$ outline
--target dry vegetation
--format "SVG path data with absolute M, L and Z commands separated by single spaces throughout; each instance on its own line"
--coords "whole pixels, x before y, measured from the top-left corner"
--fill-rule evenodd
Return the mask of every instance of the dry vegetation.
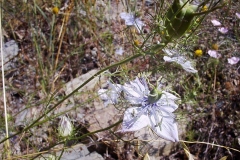
M 156 21 L 156 14 L 163 15 L 166 11 L 158 8 L 167 8 L 170 2 L 156 1 L 124 1 L 124 5 L 119 1 L 84 0 L 54 1 L 35 0 L 26 2 L 17 0 L 4 0 L 1 7 L 3 15 L 2 20 L 4 33 L 3 37 L 5 43 L 12 39 L 17 42 L 19 49 L 18 55 L 11 60 L 11 68 L 5 71 L 9 126 L 12 158 L 26 154 L 30 156 L 15 159 L 30 159 L 36 157 L 29 154 L 51 150 L 56 145 L 63 144 L 68 147 L 80 143 L 86 144 L 90 151 L 96 151 L 107 159 L 140 159 L 148 152 L 147 148 L 141 155 L 134 142 L 123 141 L 121 135 L 114 134 L 112 129 L 108 129 L 109 133 L 107 138 L 100 140 L 97 134 L 90 134 L 94 131 L 87 119 L 76 119 L 77 113 L 90 116 L 95 110 L 94 105 L 96 105 L 94 100 L 97 96 L 97 90 L 100 86 L 95 87 L 94 91 L 82 91 L 82 98 L 75 100 L 73 107 L 69 109 L 69 115 L 74 127 L 74 134 L 66 139 L 59 136 L 58 129 L 59 117 L 67 112 L 56 112 L 57 108 L 62 105 L 63 100 L 67 97 L 67 103 L 74 102 L 66 94 L 64 87 L 66 83 L 78 77 L 95 69 L 99 70 L 121 61 L 130 56 L 142 53 L 144 46 L 155 45 L 161 36 L 157 35 L 145 43 L 145 39 L 158 25 Z M 240 156 L 240 152 L 210 145 L 216 144 L 240 150 L 240 122 L 239 118 L 240 108 L 240 73 L 239 64 L 231 65 L 227 63 L 227 58 L 234 56 L 240 57 L 240 21 L 234 13 L 240 13 L 240 2 L 236 0 L 230 0 L 226 6 L 207 15 L 189 39 L 185 37 L 172 44 L 196 63 L 197 74 L 186 73 L 182 68 L 171 63 L 166 63 L 162 60 L 163 52 L 143 55 L 120 65 L 116 65 L 110 68 L 107 77 L 114 82 L 122 83 L 133 78 L 140 72 L 152 72 L 153 77 L 149 80 L 155 82 L 157 76 L 162 75 L 173 89 L 181 96 L 182 102 L 176 114 L 184 117 L 188 120 L 186 133 L 180 139 L 195 143 L 185 143 L 191 153 L 197 159 L 219 159 L 225 156 L 229 159 L 236 159 Z M 143 34 L 138 34 L 134 27 L 126 27 L 124 21 L 119 17 L 119 13 L 132 10 L 140 15 L 142 21 L 147 25 L 143 27 Z M 155 156 L 161 159 L 187 159 L 183 146 L 179 145 L 167 156 L 160 155 Z M 1 115 L 0 122 L 0 146 L 2 151 L 4 144 L 5 128 L 4 119 L 3 100 L 1 99 L 0 111 Z M 217 19 L 229 30 L 227 34 L 221 34 L 211 23 L 211 19 Z M 215 48 L 222 56 L 219 60 L 212 58 L 207 54 L 207 50 Z M 122 108 L 118 106 L 109 111 L 122 113 L 127 106 L 123 101 Z M 204 54 L 199 57 L 194 55 L 194 50 L 201 49 Z M 114 52 L 121 47 L 125 50 L 123 55 L 118 55 Z M 3 150 L 2 157 L 6 156 L 7 150 Z M 79 93 L 73 93 L 75 97 L 79 97 Z M 59 13 L 56 8 L 53 12 L 53 7 L 60 8 Z M 106 127 L 118 121 L 108 123 Z M 212 144 L 201 143 L 197 142 L 207 142 Z

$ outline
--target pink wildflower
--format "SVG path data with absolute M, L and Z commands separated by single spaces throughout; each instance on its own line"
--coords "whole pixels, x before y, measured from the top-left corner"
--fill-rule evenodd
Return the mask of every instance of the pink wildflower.
M 208 53 L 211 57 L 216 58 L 220 58 L 221 56 L 222 55 L 216 52 L 218 51 L 213 50 L 209 50 Z
M 215 20 L 211 20 L 211 21 L 214 27 L 215 26 L 221 26 L 221 23 L 217 20 L 213 19 Z
M 238 57 L 230 57 L 232 58 L 228 58 L 228 63 L 232 65 L 237 64 L 239 62 L 240 58 Z
M 226 34 L 228 31 L 228 29 L 224 27 L 222 27 L 217 30 L 223 34 Z

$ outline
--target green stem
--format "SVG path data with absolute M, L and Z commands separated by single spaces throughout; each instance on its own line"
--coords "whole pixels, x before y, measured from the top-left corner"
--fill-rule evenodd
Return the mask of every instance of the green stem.
M 87 133 L 79 137 L 71 139 L 72 140 L 77 140 L 85 138 L 99 132 L 105 131 L 110 129 L 120 124 L 120 122 L 121 124 L 123 120 L 119 120 L 119 121 L 105 128 L 97 130 L 96 131 Z M 43 151 L 47 151 L 52 148 L 60 144 L 61 144 L 65 143 L 65 139 L 64 141 L 61 141 L 53 145 L 43 149 L 39 152 L 42 152 L 40 153 L 36 156 L 31 159 L 36 159 Z
M 48 116 L 46 115 L 55 109 L 55 108 L 71 96 L 84 86 L 92 80 L 97 76 L 104 72 L 105 71 L 130 61 L 143 55 L 142 53 L 139 53 L 119 62 L 109 66 L 99 71 L 87 80 L 81 85 L 74 90 L 69 94 L 66 96 L 51 108 L 45 112 L 45 113 L 35 120 L 34 119 L 33 123 L 28 126 L 21 131 L 16 133 L 12 135 L 7 138 L 6 138 L 1 141 L 0 140 L 0 144 L 8 139 L 9 139 L 28 130 L 33 127 L 38 125 L 43 124 L 41 123 L 46 121 L 39 121 L 43 118 Z

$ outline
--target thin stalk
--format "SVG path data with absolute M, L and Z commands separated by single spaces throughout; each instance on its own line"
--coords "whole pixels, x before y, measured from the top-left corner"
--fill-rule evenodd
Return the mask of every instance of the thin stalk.
M 2 26 L 2 14 L 3 2 L 1 3 L 0 18 L 0 42 L 1 54 L 1 58 L 2 74 L 2 78 L 3 94 L 4 110 L 5 126 L 6 134 L 6 138 L 7 140 L 5 144 L 6 144 L 5 148 L 7 153 L 7 158 L 11 159 L 10 151 L 11 153 L 10 148 L 9 136 L 8 123 L 8 115 L 7 111 L 6 96 L 5 81 L 4 66 L 3 57 L 4 59 L 3 54 L 3 43 Z
M 232 150 L 238 152 L 240 152 L 240 150 L 233 148 L 225 146 L 212 143 L 205 142 L 195 141 L 190 141 L 180 140 L 179 142 L 187 143 L 192 144 L 194 143 L 199 144 L 205 144 L 217 147 L 225 148 L 227 150 Z
M 74 5 L 74 3 L 72 0 L 68 3 L 70 3 L 68 8 L 70 8 L 66 11 L 62 26 L 63 28 L 62 33 L 60 33 L 60 41 L 59 45 L 56 59 L 54 67 L 54 71 L 56 70 L 57 66 L 60 53 L 63 40 L 66 30 L 68 21 L 72 10 Z
M 47 110 L 46 111 L 45 113 L 35 120 L 34 119 L 33 123 L 26 127 L 21 131 L 14 134 L 6 138 L 1 141 L 0 140 L 0 144 L 12 137 L 13 137 L 26 131 L 35 126 L 42 124 L 42 121 L 39 121 L 43 118 L 48 116 L 46 115 L 55 109 L 55 108 L 71 96 L 84 86 L 92 80 L 97 76 L 98 76 L 105 71 L 130 61 L 143 55 L 144 54 L 139 53 L 119 62 L 105 68 L 101 70 L 87 80 L 81 85 L 74 90 L 69 94 L 64 97 L 63 99 L 58 102 L 51 108 Z

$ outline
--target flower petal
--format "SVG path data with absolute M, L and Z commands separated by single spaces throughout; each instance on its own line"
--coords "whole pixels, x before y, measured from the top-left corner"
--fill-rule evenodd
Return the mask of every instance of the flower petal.
M 223 34 L 226 34 L 228 31 L 228 29 L 224 27 L 222 27 L 217 30 Z
M 239 62 L 240 58 L 238 57 L 230 57 L 232 58 L 228 58 L 228 63 L 232 65 L 235 64 L 237 64 Z
M 136 79 L 130 82 L 130 84 L 127 84 L 127 83 L 123 85 L 123 92 L 125 93 L 125 97 L 130 103 L 135 104 L 141 104 L 144 99 L 144 98 L 149 92 L 145 79 L 140 79 L 137 77 Z
M 123 48 L 121 47 L 115 50 L 115 54 L 118 55 L 122 56 L 124 52 Z
M 135 17 L 132 13 L 128 13 L 125 12 L 121 13 L 120 12 L 120 17 L 125 20 L 125 25 L 129 26 L 133 26 L 134 25 L 137 29 L 140 34 L 141 31 L 143 26 L 145 26 L 145 25 L 140 19 Z
M 145 113 L 145 109 L 141 107 L 133 107 L 129 108 L 125 111 L 123 120 L 122 129 L 121 131 L 123 132 L 136 131 L 141 129 L 149 125 L 150 125 L 149 118 L 147 114 Z
M 240 18 L 240 13 L 237 13 L 236 11 L 236 15 L 239 20 Z
M 215 26 L 221 26 L 221 23 L 217 20 L 213 19 L 215 20 L 211 20 L 212 24 Z
M 173 118 L 169 117 L 170 118 L 162 118 L 161 124 L 157 125 L 152 125 L 151 128 L 152 128 L 154 132 L 155 131 L 157 135 L 167 140 L 175 142 L 179 141 L 178 133 L 177 124 Z M 151 119 L 152 122 L 153 120 L 153 124 L 157 124 L 156 123 L 152 116 Z
M 199 72 L 195 69 L 194 69 L 191 62 L 187 60 L 186 59 L 185 57 L 181 56 L 176 57 L 172 57 L 164 56 L 163 59 L 167 62 L 175 62 L 182 66 L 185 71 L 193 73 Z
M 172 56 L 177 54 L 178 53 L 174 50 L 164 49 L 163 50 L 168 56 Z
M 190 61 L 186 61 L 185 63 L 181 65 L 185 71 L 192 73 L 197 73 L 198 71 L 197 70 L 193 68 L 192 63 Z
M 145 26 L 145 25 L 138 17 L 136 20 L 135 18 L 135 23 L 134 24 L 140 34 L 141 31 L 143 26 Z
M 124 13 L 120 13 L 120 17 L 125 20 L 125 25 L 130 26 L 134 25 L 135 21 L 134 23 L 134 15 L 132 14 L 128 14 L 130 13 L 122 12 Z
M 216 52 L 218 51 L 213 50 L 209 50 L 208 53 L 211 57 L 216 58 L 220 58 L 221 56 L 222 55 Z
M 166 112 L 172 113 L 173 112 L 178 108 L 178 105 L 174 102 L 180 99 L 179 98 L 172 94 L 165 91 L 161 92 L 163 93 L 161 99 L 160 97 L 159 101 L 156 102 L 156 104 L 160 109 L 161 110 L 165 111 Z
M 98 92 L 99 97 L 103 100 L 104 104 L 104 106 L 107 106 L 109 104 L 116 104 L 118 100 L 118 98 L 122 89 L 122 86 L 118 84 L 112 84 L 111 82 L 107 82 L 109 83 L 109 89 L 99 89 Z

